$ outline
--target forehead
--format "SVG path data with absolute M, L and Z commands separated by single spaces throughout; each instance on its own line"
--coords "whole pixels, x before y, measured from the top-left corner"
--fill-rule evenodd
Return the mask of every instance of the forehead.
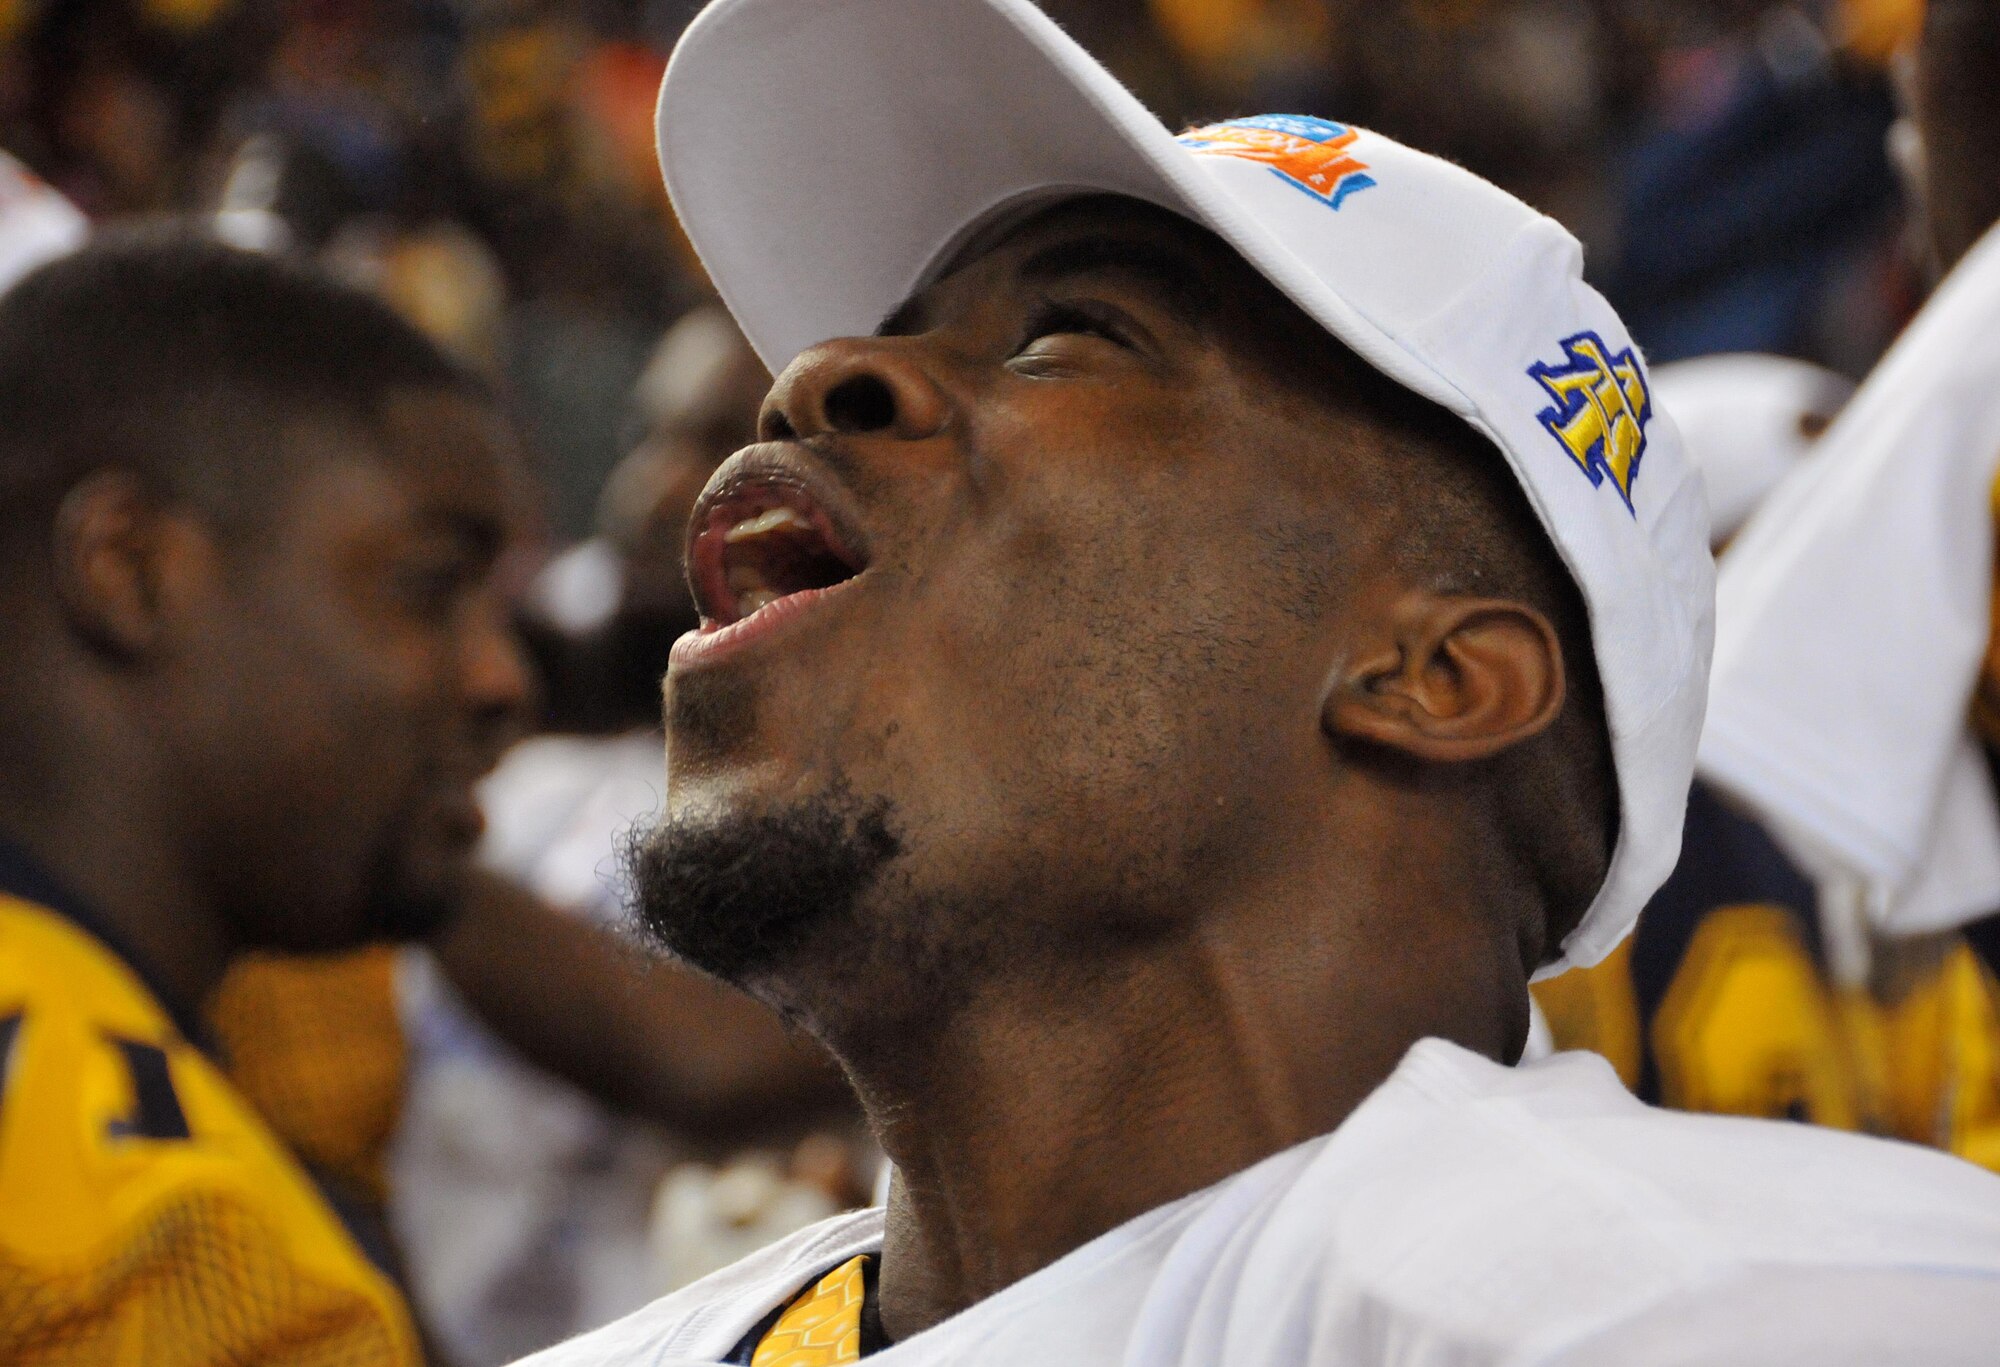
M 1112 194 L 1072 197 L 999 222 L 973 237 L 955 265 L 990 256 L 1024 262 L 1060 244 L 1097 240 L 1130 246 L 1137 261 L 1197 270 L 1225 269 L 1250 273 L 1250 268 L 1230 246 L 1206 229 L 1173 212 L 1142 201 Z M 1093 263 L 1083 258 L 1084 269 Z
M 510 433 L 493 407 L 466 392 L 440 389 L 428 390 L 408 389 L 389 393 L 378 411 L 376 457 L 409 486 L 428 495 L 484 502 L 503 498 L 516 453 Z
M 1115 276 L 1185 312 L 1213 312 L 1226 293 L 1216 286 L 1225 279 L 1242 285 L 1261 280 L 1233 249 L 1204 229 L 1171 212 L 1137 200 L 1106 194 L 1068 199 L 1000 220 L 975 233 L 931 283 L 915 293 L 884 330 L 893 330 L 907 315 L 969 292 L 1014 284 L 1041 285 L 1069 276 L 1094 275 Z
M 484 543 L 499 541 L 517 492 L 517 453 L 504 425 L 490 406 L 469 394 L 447 390 L 401 390 L 387 396 L 370 423 L 309 422 L 293 441 L 294 451 L 307 457 L 293 493 L 294 515 L 333 530 L 336 523 L 354 530 L 463 533 Z

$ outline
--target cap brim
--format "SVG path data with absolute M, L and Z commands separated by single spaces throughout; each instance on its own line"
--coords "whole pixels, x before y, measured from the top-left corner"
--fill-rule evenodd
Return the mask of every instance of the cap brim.
M 1451 384 L 1384 336 L 1202 173 L 1156 117 L 1026 0 L 728 0 L 705 9 L 684 35 L 670 63 L 658 108 L 659 152 L 670 195 L 693 245 L 749 340 L 774 373 L 817 341 L 871 333 L 993 216 L 1039 201 L 1087 193 L 1120 193 L 1173 210 L 1213 230 L 1356 353 L 1401 383 L 1463 415 L 1473 407 Z

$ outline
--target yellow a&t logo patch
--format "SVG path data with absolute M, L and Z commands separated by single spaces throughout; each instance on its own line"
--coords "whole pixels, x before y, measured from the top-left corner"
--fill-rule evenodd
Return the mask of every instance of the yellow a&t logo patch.
M 1556 402 L 1537 416 L 1595 486 L 1608 476 L 1630 511 L 1632 507 L 1632 490 L 1646 446 L 1648 425 L 1653 411 L 1649 387 L 1635 349 L 1613 351 L 1596 332 L 1582 332 L 1562 342 L 1566 360 L 1559 364 L 1537 363 L 1528 372 Z

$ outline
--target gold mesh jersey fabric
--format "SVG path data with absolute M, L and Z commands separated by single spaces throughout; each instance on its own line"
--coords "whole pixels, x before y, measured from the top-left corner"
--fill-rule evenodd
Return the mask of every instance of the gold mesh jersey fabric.
M 127 966 L 98 941 L 47 909 L 0 895 L 0 1282 L 0 1362 L 21 1367 L 208 1367 L 221 1362 L 311 1367 L 398 1367 L 421 1362 L 417 1336 L 400 1293 L 355 1244 L 295 1159 L 209 1059 L 179 1036 L 164 1010 Z
M 384 1157 L 398 1120 L 409 1072 L 407 1047 L 396 1007 L 393 948 L 377 946 L 346 954 L 302 957 L 254 954 L 233 965 L 211 1004 L 209 1018 L 231 1081 L 286 1144 L 308 1165 L 380 1205 L 387 1199 Z
M 866 1297 L 865 1269 L 868 1255 L 861 1255 L 828 1272 L 814 1287 L 785 1310 L 759 1343 L 752 1358 L 752 1367 L 841 1367 L 861 1361 L 861 1316 Z

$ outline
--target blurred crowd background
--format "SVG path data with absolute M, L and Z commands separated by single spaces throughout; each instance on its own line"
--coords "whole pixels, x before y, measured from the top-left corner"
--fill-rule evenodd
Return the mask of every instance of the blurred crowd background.
M 521 499 L 526 548 L 508 569 L 542 682 L 537 726 L 487 783 L 486 866 L 509 887 L 588 926 L 617 922 L 608 873 L 618 832 L 658 804 L 657 678 L 689 608 L 678 582 L 679 528 L 701 482 L 748 431 L 767 378 L 736 336 L 674 223 L 653 156 L 653 106 L 667 56 L 698 0 L 0 0 L 0 145 L 100 224 L 168 214 L 204 216 L 231 243 L 310 258 L 372 289 L 492 380 L 526 439 L 536 486 Z M 1896 61 L 1922 18 L 1914 0 L 1045 0 L 1045 6 L 1173 126 L 1268 110 L 1358 122 L 1459 161 L 1559 218 L 1587 244 L 1588 270 L 1656 364 L 1720 353 L 1769 352 L 1859 379 L 1922 301 L 1928 271 L 1895 164 Z M 867 1196 L 879 1162 L 821 1073 L 776 1049 L 729 1056 L 742 1039 L 690 1023 L 684 980 L 603 987 L 585 947 L 527 964 L 496 961 L 467 933 L 432 949 L 370 951 L 333 964 L 261 964 L 232 978 L 215 1009 L 236 1080 L 302 1155 L 380 1213 L 439 1362 L 496 1363 L 622 1313 L 772 1237 Z M 498 896 L 474 925 L 535 914 Z M 547 1000 L 525 1003 L 521 983 L 540 976 Z M 650 991 L 681 1003 L 632 1007 Z
M 696 0 L 6 0 L 0 17 L 0 142 L 97 219 L 182 210 L 219 210 L 242 238 L 315 254 L 369 282 L 504 382 L 538 454 L 548 537 L 560 544 L 590 530 L 605 478 L 627 444 L 630 392 L 661 330 L 703 296 L 702 275 L 675 231 L 652 154 L 652 107 L 667 54 Z M 1047 7 L 1172 125 L 1272 108 L 1353 120 L 1458 160 L 1558 217 L 1587 243 L 1591 272 L 1658 362 L 1719 350 L 1793 353 L 1860 375 L 1914 302 L 1897 235 L 1897 190 L 1885 147 L 1893 112 L 1888 58 L 1916 21 L 1919 0 L 1372 0 L 1049 0 Z

